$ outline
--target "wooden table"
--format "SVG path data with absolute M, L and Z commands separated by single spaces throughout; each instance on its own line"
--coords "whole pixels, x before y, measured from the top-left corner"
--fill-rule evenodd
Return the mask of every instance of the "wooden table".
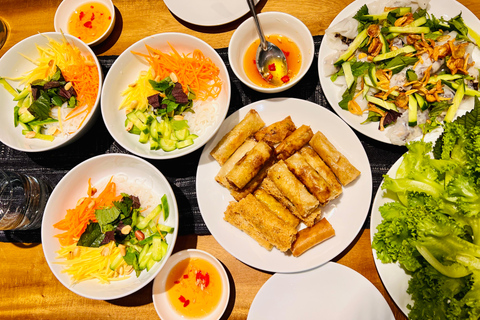
M 118 319 L 144 319 L 157 317 L 153 304 L 151 294 L 152 284 L 148 285 L 137 293 L 121 299 L 110 301 L 99 301 L 83 298 L 71 292 L 60 283 L 51 272 L 44 258 L 41 244 L 0 243 L 0 258 L 2 262 L 0 313 L 0 319 L 97 319 L 101 318 Z M 246 17 L 220 27 L 199 27 L 181 21 L 172 15 L 161 0 L 115 0 L 117 19 L 115 29 L 107 41 L 93 49 L 97 55 L 119 55 L 130 45 L 149 35 L 162 32 L 181 32 L 193 35 L 207 42 L 215 48 L 227 47 L 231 36 L 235 29 Z M 238 261 L 223 249 L 212 236 L 180 236 L 174 251 L 190 248 L 202 249 L 213 254 L 226 266 L 231 277 L 232 295 L 224 319 L 246 319 L 250 305 L 259 289 L 272 274 L 254 269 Z M 33 1 L 1 0 L 0 15 L 6 20 L 10 28 L 10 34 L 5 45 L 0 51 L 0 57 L 11 47 L 22 39 L 40 32 L 54 31 L 53 19 L 60 0 Z M 348 0 L 328 1 L 324 0 L 261 0 L 257 8 L 261 11 L 280 11 L 292 14 L 304 22 L 313 35 L 321 35 L 339 12 L 352 1 Z M 370 229 L 362 231 L 351 245 L 334 260 L 355 270 L 364 276 L 378 288 L 390 305 L 397 319 L 407 319 L 392 301 L 382 284 L 375 267 L 370 246 Z M 480 17 L 480 2 L 476 0 L 459 1 Z

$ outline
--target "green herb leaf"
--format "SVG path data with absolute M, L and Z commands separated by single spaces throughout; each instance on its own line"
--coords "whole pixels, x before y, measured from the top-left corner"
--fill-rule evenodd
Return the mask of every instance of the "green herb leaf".
M 405 68 L 406 66 L 415 64 L 418 60 L 418 58 L 416 57 L 408 57 L 404 55 L 398 55 L 395 57 L 386 64 L 385 68 L 391 70 L 393 74 L 395 74 L 399 72 Z
M 121 211 L 117 208 L 115 206 L 109 207 L 111 208 L 98 209 L 95 211 L 95 215 L 100 226 L 103 232 L 109 231 L 112 230 L 112 225 L 111 225 L 114 221 L 118 219 L 119 216 Z
M 77 246 L 92 247 L 99 247 L 105 236 L 105 235 L 102 231 L 99 224 L 98 223 L 94 223 L 90 221 L 90 223 L 88 224 L 86 229 L 82 235 L 77 243 Z
M 348 89 L 343 93 L 342 98 L 342 99 L 339 103 L 339 105 L 342 109 L 347 110 L 348 110 L 348 102 L 352 100 L 354 98 L 355 94 L 357 80 L 356 78 L 350 88 L 346 88 Z
M 50 117 L 49 115 L 50 111 L 50 103 L 51 99 L 50 98 L 46 92 L 41 92 L 41 93 L 38 99 L 36 100 L 29 106 L 28 111 L 34 115 L 37 121 L 38 120 L 44 120 Z

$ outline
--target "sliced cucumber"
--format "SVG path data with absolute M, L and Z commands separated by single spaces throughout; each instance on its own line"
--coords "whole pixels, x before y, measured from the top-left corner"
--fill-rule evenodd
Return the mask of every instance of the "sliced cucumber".
M 160 232 L 165 231 L 163 232 L 171 233 L 175 230 L 173 229 L 175 228 L 161 224 L 157 224 L 157 230 Z
M 391 102 L 372 96 L 367 96 L 366 98 L 368 102 L 370 102 L 379 106 L 385 109 L 390 110 L 398 111 L 398 110 L 395 104 Z
M 34 120 L 35 120 L 35 116 L 32 115 L 28 110 L 24 110 L 24 112 L 23 113 L 19 115 L 19 117 L 18 121 L 19 121 L 23 123 L 28 123 Z
M 15 108 L 14 106 L 14 126 L 17 127 L 18 125 L 19 120 L 19 116 L 18 112 L 20 108 L 21 107 L 16 106 Z
M 187 136 L 185 140 L 190 139 L 194 140 L 199 137 L 197 136 L 199 135 L 193 134 L 189 134 L 191 135 Z
M 192 139 L 188 139 L 181 141 L 177 141 L 176 143 L 176 147 L 179 149 L 181 149 L 191 145 L 194 143 Z
M 376 62 L 384 60 L 393 58 L 401 54 L 413 53 L 417 50 L 412 46 L 409 45 L 402 48 L 392 51 L 388 52 L 384 54 L 380 54 L 373 58 L 373 62 Z
M 344 72 L 346 82 L 348 90 L 351 87 L 355 80 L 351 69 L 351 64 L 349 61 L 345 61 L 347 62 L 342 63 L 342 68 Z
M 183 129 L 175 131 L 175 136 L 176 136 L 178 140 L 185 140 L 190 134 L 188 127 Z
M 463 78 L 463 76 L 459 74 L 451 75 L 453 74 L 442 74 L 440 75 L 435 75 L 430 77 L 428 82 L 429 84 L 433 84 L 439 81 L 451 81 Z M 457 86 L 458 88 L 458 83 Z
M 160 141 L 160 146 L 163 150 L 167 152 L 175 150 L 177 148 L 176 145 L 176 141 L 174 140 L 169 139 L 165 138 L 161 138 Z
M 364 29 L 363 31 L 359 33 L 352 43 L 350 44 L 348 48 L 339 58 L 334 64 L 334 65 L 339 67 L 353 55 L 357 49 L 361 44 L 367 37 L 367 29 Z
M 133 123 L 138 129 L 144 133 L 149 133 L 149 127 L 142 122 L 137 116 L 135 111 L 134 111 L 127 114 L 127 119 Z
M 119 267 L 123 260 L 123 256 L 119 253 L 117 255 L 110 264 L 110 269 L 114 271 Z
M 408 121 L 409 126 L 414 127 L 417 125 L 417 101 L 413 95 L 408 95 L 409 99 L 408 110 L 409 110 Z
M 444 119 L 445 122 L 452 122 L 456 114 L 460 104 L 465 94 L 465 84 L 463 80 L 462 80 L 458 87 L 454 97 L 452 105 L 450 106 Z
M 155 219 L 162 211 L 163 207 L 161 204 L 159 204 L 145 217 L 141 221 L 137 223 L 136 227 L 139 229 L 143 229 L 147 227 L 150 222 L 151 221 Z
M 148 142 L 149 140 L 150 134 L 148 133 L 146 133 L 142 131 L 140 134 L 139 141 L 139 142 L 144 144 Z
M 372 21 L 381 21 L 387 19 L 387 17 L 390 12 L 394 13 L 396 17 L 400 17 L 406 14 L 407 13 L 411 12 L 411 8 L 409 7 L 401 7 L 388 11 L 383 12 L 379 14 L 369 15 L 362 16 L 364 17 L 362 18 L 367 18 Z
M 418 108 L 423 111 L 427 109 L 428 108 L 428 104 L 425 100 L 424 97 L 417 93 L 414 93 L 414 95 L 416 99 L 418 104 Z
M 379 33 L 379 39 L 382 44 L 381 53 L 384 54 L 390 51 L 389 48 L 388 42 L 387 41 L 382 33 Z

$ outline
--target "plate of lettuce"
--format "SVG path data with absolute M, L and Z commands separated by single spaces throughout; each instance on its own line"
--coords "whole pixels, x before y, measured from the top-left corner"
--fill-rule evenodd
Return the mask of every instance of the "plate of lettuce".
M 396 162 L 385 176 L 374 200 L 371 219 L 371 238 L 376 267 L 385 286 L 392 298 L 409 319 L 478 319 L 480 314 L 480 160 L 480 101 L 476 97 L 473 109 L 454 121 L 443 126 L 443 132 L 435 142 L 414 141 L 407 144 L 408 151 Z

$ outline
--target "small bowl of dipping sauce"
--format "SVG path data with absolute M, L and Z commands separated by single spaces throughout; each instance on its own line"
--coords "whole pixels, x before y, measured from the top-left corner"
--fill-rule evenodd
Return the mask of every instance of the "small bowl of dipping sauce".
M 90 46 L 97 45 L 106 39 L 111 33 L 114 27 L 115 21 L 115 8 L 111 0 L 65 0 L 58 6 L 54 20 L 55 31 L 69 34 L 81 40 Z
M 204 251 L 195 249 L 188 249 L 176 253 L 168 259 L 165 265 L 155 279 L 153 286 L 153 300 L 155 308 L 160 318 L 172 320 L 178 319 L 217 320 L 221 318 L 228 304 L 230 293 L 230 289 L 228 277 L 222 264 L 214 257 L 210 254 Z
M 302 21 L 291 15 L 280 12 L 266 12 L 258 14 L 259 19 L 267 41 L 271 42 L 280 48 L 284 53 L 287 59 L 288 73 L 286 77 L 281 79 L 284 82 L 279 85 L 274 85 L 263 78 L 258 71 L 256 67 L 256 52 L 260 42 L 255 26 L 253 18 L 251 17 L 242 23 L 233 34 L 229 44 L 228 55 L 230 64 L 236 76 L 247 86 L 257 91 L 267 93 L 277 93 L 288 89 L 295 85 L 307 72 L 313 60 L 315 50 L 313 38 L 309 30 Z

